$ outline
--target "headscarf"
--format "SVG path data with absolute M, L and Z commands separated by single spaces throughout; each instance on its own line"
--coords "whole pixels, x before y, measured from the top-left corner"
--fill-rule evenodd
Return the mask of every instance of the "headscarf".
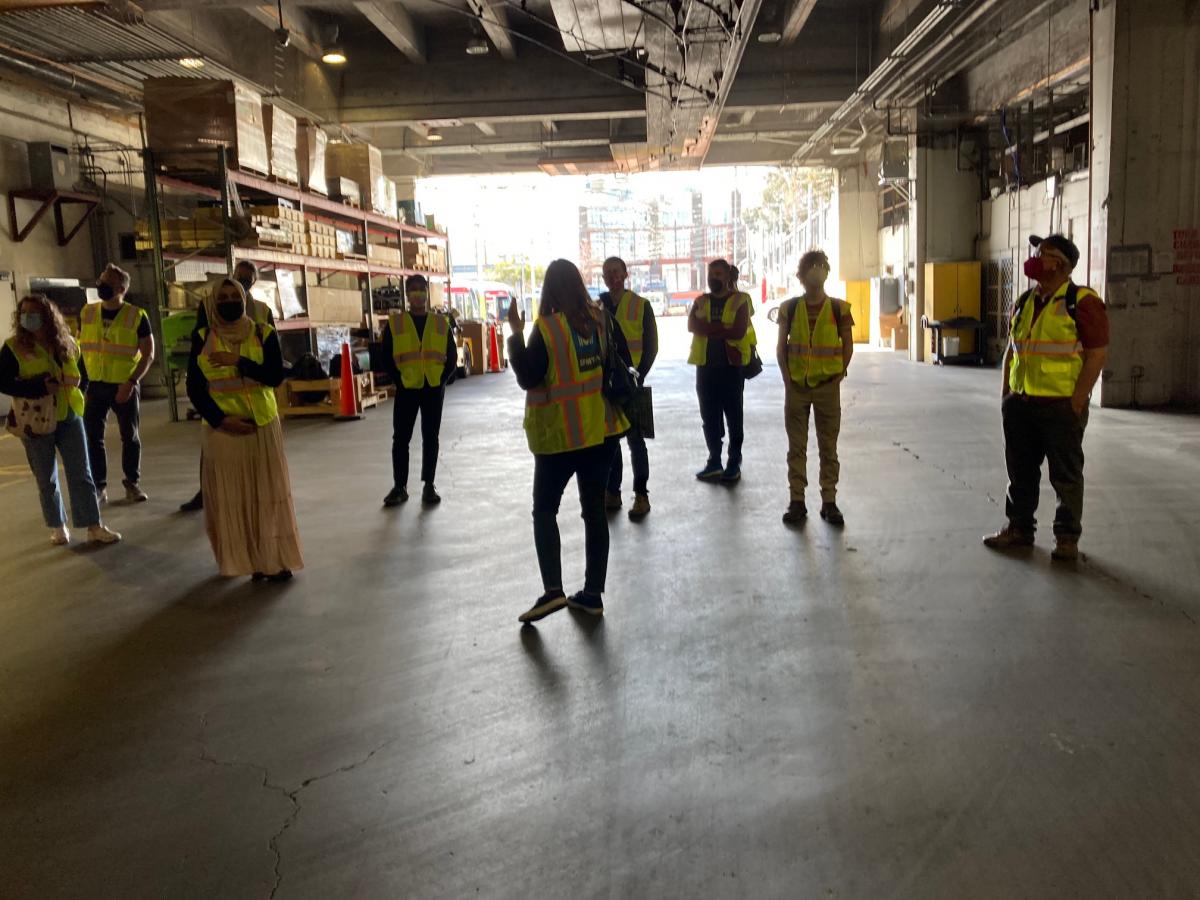
M 248 298 L 245 290 L 239 283 L 231 278 L 226 278 L 214 287 L 210 295 L 205 301 L 205 308 L 210 330 L 228 345 L 239 345 L 247 340 L 253 332 L 254 324 L 248 313 Z M 243 300 L 243 316 L 231 323 L 223 321 L 218 312 L 218 295 L 227 286 L 234 288 Z

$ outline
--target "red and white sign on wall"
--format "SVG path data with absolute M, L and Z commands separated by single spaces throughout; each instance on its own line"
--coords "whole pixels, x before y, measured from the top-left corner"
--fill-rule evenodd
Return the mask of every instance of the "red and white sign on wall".
M 1176 276 L 1176 285 L 1189 286 L 1200 285 L 1200 229 L 1182 229 L 1173 231 L 1174 264 L 1173 271 Z

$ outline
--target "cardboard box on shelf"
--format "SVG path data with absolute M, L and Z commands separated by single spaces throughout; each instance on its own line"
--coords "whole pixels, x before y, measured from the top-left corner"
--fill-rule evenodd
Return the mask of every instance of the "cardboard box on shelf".
M 327 196 L 329 191 L 326 173 L 326 150 L 328 138 L 324 130 L 317 124 L 308 120 L 300 120 L 298 124 L 297 147 L 298 171 L 301 188 Z
M 399 268 L 403 267 L 403 258 L 399 248 L 380 244 L 371 243 L 366 246 L 368 260 L 388 266 Z
M 343 177 L 331 177 L 329 178 L 330 192 L 329 196 L 338 201 L 357 208 L 362 208 L 362 195 L 359 184 L 353 180 Z
M 307 286 L 306 291 L 309 319 L 314 322 L 357 325 L 362 321 L 363 312 L 362 291 L 313 286 Z
M 175 169 L 215 168 L 217 146 L 229 148 L 229 166 L 270 175 L 270 162 L 263 117 L 263 103 L 259 94 L 234 81 L 180 77 L 147 78 L 144 83 L 144 104 L 149 147 L 155 151 L 164 151 L 159 162 Z M 181 151 L 199 151 L 181 155 Z
M 270 153 L 270 174 L 279 180 L 295 185 L 299 184 L 297 145 L 297 122 L 294 116 L 270 104 L 264 104 L 263 113 L 266 138 Z
M 386 214 L 387 198 L 386 179 L 383 174 L 382 155 L 378 148 L 366 143 L 330 142 L 326 148 L 326 179 L 344 178 L 354 181 L 360 189 L 361 204 L 363 208 Z

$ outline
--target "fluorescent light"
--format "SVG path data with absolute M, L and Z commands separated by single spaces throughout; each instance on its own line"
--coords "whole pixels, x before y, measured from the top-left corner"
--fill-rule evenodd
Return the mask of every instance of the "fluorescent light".
M 426 137 L 427 141 L 432 142 L 439 142 L 443 140 L 443 136 L 440 132 L 431 129 L 427 132 Z
M 189 69 L 200 69 L 205 65 L 204 60 L 198 57 L 184 57 L 177 60 L 182 67 Z
M 778 43 L 782 39 L 782 35 L 779 31 L 772 29 L 761 32 L 757 37 L 758 42 L 768 44 Z
M 333 47 L 326 50 L 322 56 L 322 62 L 331 65 L 341 65 L 347 63 L 347 57 L 342 49 L 337 47 Z
M 469 55 L 484 55 L 490 53 L 490 47 L 485 39 L 478 37 L 473 37 L 466 43 L 466 53 Z

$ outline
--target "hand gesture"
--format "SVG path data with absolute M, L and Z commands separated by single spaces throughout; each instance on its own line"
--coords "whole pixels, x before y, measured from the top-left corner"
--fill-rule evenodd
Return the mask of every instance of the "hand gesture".
M 221 351 L 215 352 L 209 355 L 209 359 L 215 366 L 237 366 L 240 355 L 227 351 Z
M 508 324 L 511 330 L 515 334 L 523 334 L 524 323 L 515 297 L 510 303 L 507 315 Z
M 135 385 L 131 382 L 126 381 L 119 386 L 116 394 L 115 401 L 118 404 L 124 404 L 128 402 L 134 393 Z
M 232 416 L 226 415 L 218 429 L 226 433 L 237 436 L 246 436 L 254 433 L 256 427 L 253 422 L 242 417 Z

